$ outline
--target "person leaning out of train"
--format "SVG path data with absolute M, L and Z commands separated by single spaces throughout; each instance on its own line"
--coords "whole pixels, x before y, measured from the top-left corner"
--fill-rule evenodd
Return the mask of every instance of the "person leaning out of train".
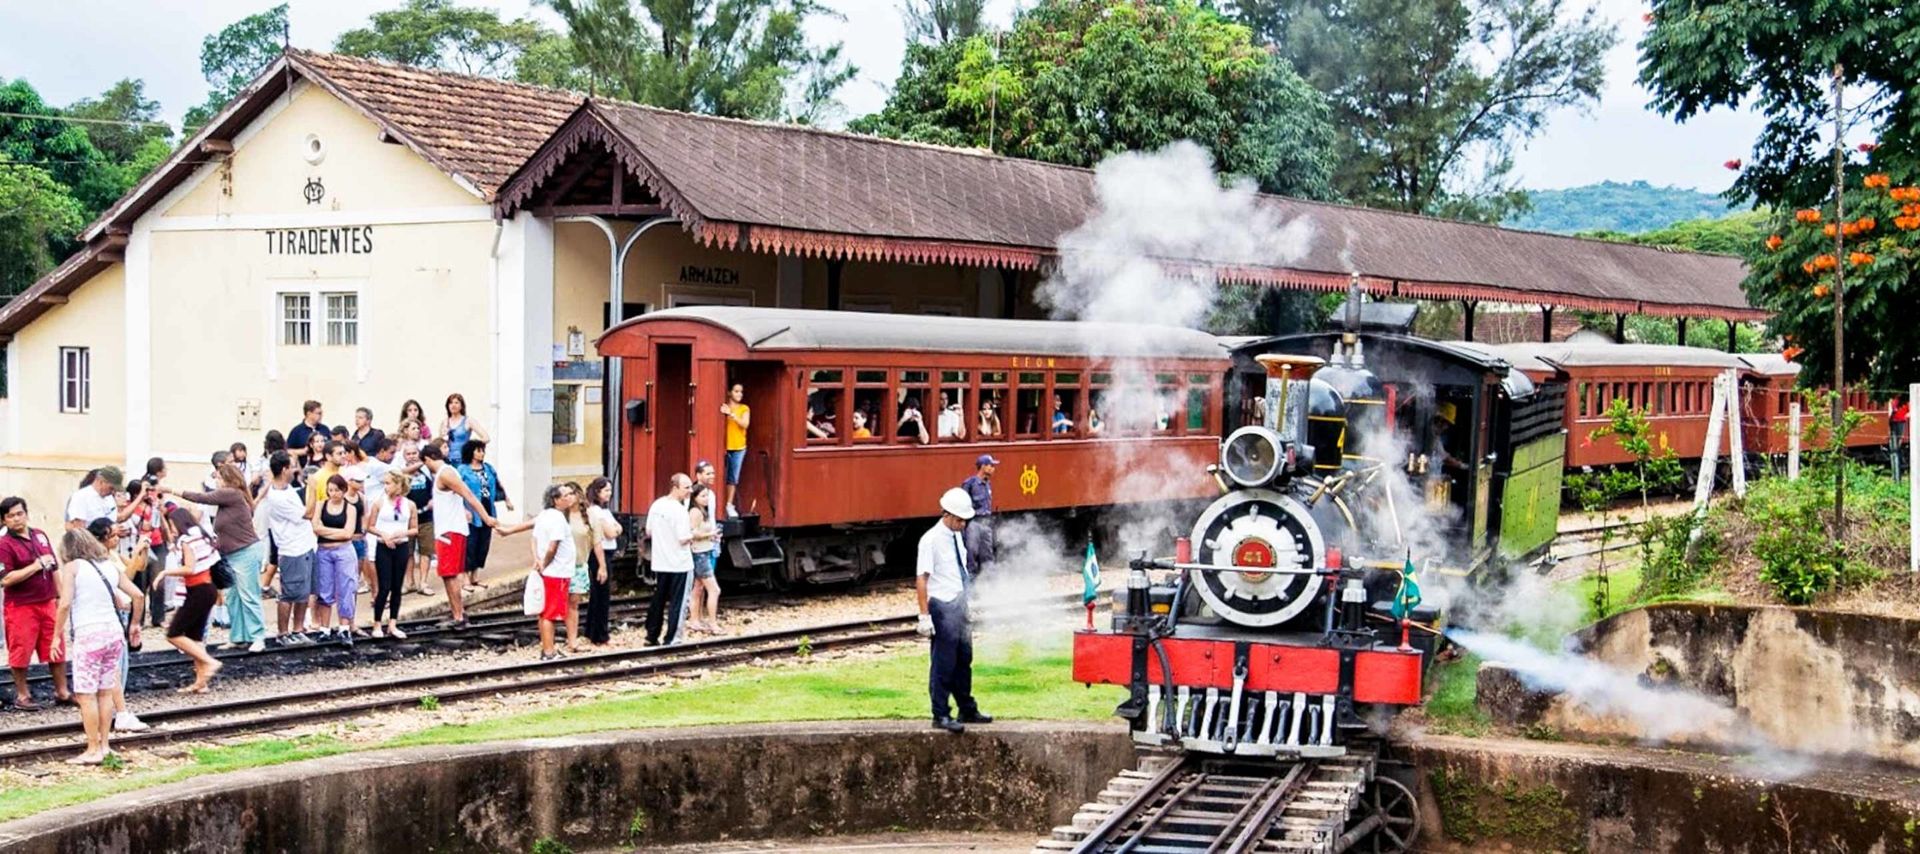
M 943 404 L 936 420 L 936 435 L 941 440 L 964 439 L 964 414 L 959 400 L 947 398 L 943 391 L 942 400 Z
M 963 532 L 976 513 L 966 491 L 952 487 L 939 498 L 940 518 L 919 539 L 916 557 L 916 593 L 919 615 L 917 630 L 920 635 L 931 638 L 929 686 L 933 727 L 957 734 L 965 731 L 965 724 L 990 724 L 994 718 L 981 712 L 971 690 L 972 639 L 968 612 L 972 584 Z M 958 706 L 959 718 L 952 717 L 949 698 Z
M 977 429 L 981 438 L 997 437 L 1001 435 L 1001 423 L 995 399 L 982 394 L 979 407 Z
M 748 432 L 751 422 L 749 406 L 743 401 L 745 393 L 743 384 L 735 382 L 728 385 L 728 400 L 721 408 L 721 413 L 725 419 L 725 464 L 727 492 L 726 497 L 727 516 L 731 517 L 739 514 L 736 508 L 737 494 L 747 451 Z
M 922 445 L 930 443 L 930 434 L 918 397 L 911 396 L 906 397 L 899 411 L 895 435 L 905 438 L 914 438 Z

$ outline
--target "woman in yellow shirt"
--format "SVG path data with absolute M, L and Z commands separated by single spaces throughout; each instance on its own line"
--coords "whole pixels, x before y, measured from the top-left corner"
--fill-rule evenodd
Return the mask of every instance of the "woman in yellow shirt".
M 744 402 L 744 386 L 738 382 L 729 386 L 728 402 L 722 405 L 721 413 L 726 420 L 725 474 L 727 489 L 727 504 L 726 513 L 729 518 L 739 515 L 736 507 L 737 491 L 746 454 L 747 433 L 750 423 L 750 409 Z

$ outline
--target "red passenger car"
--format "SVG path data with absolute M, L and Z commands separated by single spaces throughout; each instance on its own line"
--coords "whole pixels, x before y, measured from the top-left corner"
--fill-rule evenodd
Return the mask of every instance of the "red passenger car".
M 1777 354 L 1743 354 L 1742 358 L 1750 364 L 1750 372 L 1743 390 L 1744 442 L 1749 453 L 1779 456 L 1788 453 L 1792 402 L 1800 401 L 1803 405 L 1803 427 L 1816 420 L 1825 421 L 1825 413 L 1808 412 L 1806 403 L 1797 387 L 1801 366 Z M 1865 415 L 1861 424 L 1847 438 L 1848 447 L 1856 449 L 1885 448 L 1888 441 L 1889 400 L 1873 398 L 1869 392 L 1855 390 L 1848 394 L 1844 405 Z M 1824 432 L 1816 429 L 1810 438 L 1815 442 L 1824 441 Z
M 1569 469 L 1622 464 L 1633 459 L 1615 440 L 1588 438 L 1609 423 L 1606 412 L 1615 400 L 1626 400 L 1631 407 L 1647 414 L 1656 438 L 1685 459 L 1698 458 L 1705 444 L 1715 377 L 1728 370 L 1745 372 L 1749 365 L 1736 355 L 1701 348 L 1666 345 L 1561 342 L 1472 345 L 1506 359 L 1537 381 L 1552 380 L 1565 383 L 1568 392 L 1564 423 L 1568 433 L 1566 464 Z
M 1204 472 L 1217 454 L 1227 353 L 1214 337 L 1198 331 L 1156 326 L 912 316 L 741 307 L 697 307 L 652 312 L 609 329 L 598 342 L 609 363 L 607 384 L 621 402 L 612 424 L 608 470 L 615 472 L 617 510 L 641 515 L 675 472 L 690 472 L 699 459 L 722 465 L 725 430 L 720 410 L 730 384 L 741 383 L 752 414 L 736 519 L 729 520 L 725 570 L 775 583 L 858 580 L 883 568 L 891 547 L 935 515 L 938 496 L 971 475 L 978 455 L 998 457 L 994 496 L 996 512 L 1054 511 L 1147 501 L 1212 497 L 1219 488 Z M 1151 400 L 1156 412 L 1127 418 L 1121 401 Z

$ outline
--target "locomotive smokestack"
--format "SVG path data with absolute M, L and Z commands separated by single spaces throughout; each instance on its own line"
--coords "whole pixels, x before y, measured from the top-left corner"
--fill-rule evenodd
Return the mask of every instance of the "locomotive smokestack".
M 1363 369 L 1365 364 L 1364 356 L 1358 334 L 1361 328 L 1361 309 L 1362 291 L 1359 274 L 1355 272 L 1350 274 L 1345 316 L 1345 328 L 1343 332 L 1337 360 L 1346 367 L 1356 369 Z
M 1260 354 L 1254 358 L 1266 371 L 1264 425 L 1276 433 L 1284 443 L 1305 442 L 1309 399 L 1309 385 L 1313 374 L 1327 363 L 1314 356 L 1270 354 Z

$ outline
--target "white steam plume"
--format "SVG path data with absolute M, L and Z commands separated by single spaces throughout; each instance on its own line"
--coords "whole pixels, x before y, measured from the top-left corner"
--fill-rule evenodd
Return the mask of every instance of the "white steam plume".
M 1041 285 L 1036 298 L 1055 320 L 1092 321 L 1082 328 L 1086 354 L 1096 360 L 1134 353 L 1143 342 L 1114 340 L 1111 323 L 1200 328 L 1214 304 L 1220 267 L 1282 266 L 1306 254 L 1313 229 L 1303 217 L 1285 221 L 1261 199 L 1253 182 L 1238 179 L 1223 185 L 1207 151 L 1192 142 L 1181 141 L 1154 152 L 1128 152 L 1108 158 L 1095 168 L 1096 208 L 1086 222 L 1061 237 L 1059 265 Z M 1106 371 L 1112 375 L 1099 405 L 1106 456 L 1104 471 L 1080 475 L 1111 477 L 1115 493 L 1133 501 L 1109 511 L 1109 520 L 1119 520 L 1120 549 L 1167 553 L 1170 532 L 1183 532 L 1193 520 L 1176 515 L 1163 498 L 1207 475 L 1145 438 L 1184 407 L 1137 361 L 1119 360 Z M 1218 409 L 1222 402 L 1215 398 L 1206 405 Z

